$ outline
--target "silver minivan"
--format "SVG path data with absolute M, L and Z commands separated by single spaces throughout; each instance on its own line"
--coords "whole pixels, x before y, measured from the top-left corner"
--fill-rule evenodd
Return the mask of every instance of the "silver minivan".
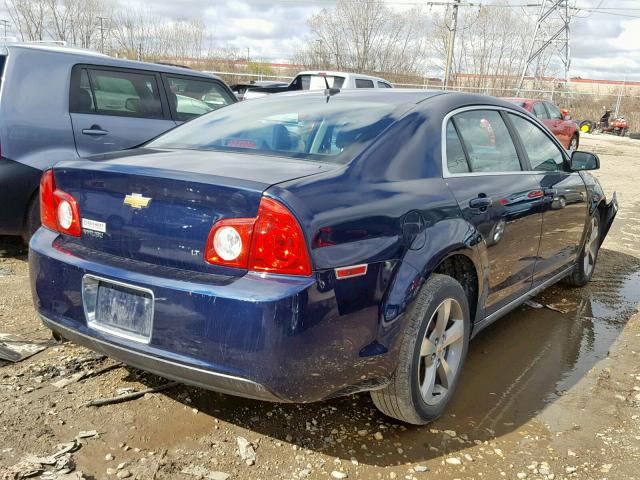
M 97 53 L 57 45 L 16 43 L 0 46 L 0 206 L 0 234 L 29 236 L 39 227 L 38 187 L 42 171 L 60 161 L 126 149 L 139 145 L 188 120 L 235 102 L 237 98 L 219 77 L 186 68 L 118 59 Z

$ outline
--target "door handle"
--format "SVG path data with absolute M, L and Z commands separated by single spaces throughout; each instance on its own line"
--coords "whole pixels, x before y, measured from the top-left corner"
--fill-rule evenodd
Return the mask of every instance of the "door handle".
M 109 133 L 108 131 L 103 129 L 98 125 L 93 125 L 88 129 L 83 129 L 82 132 L 83 134 L 93 136 L 98 136 L 105 135 Z
M 469 204 L 470 208 L 475 209 L 485 209 L 491 206 L 493 202 L 491 198 L 480 196 L 470 200 Z

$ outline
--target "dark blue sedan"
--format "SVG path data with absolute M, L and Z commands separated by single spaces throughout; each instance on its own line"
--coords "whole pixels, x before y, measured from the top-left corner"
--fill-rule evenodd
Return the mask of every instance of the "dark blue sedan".
M 618 209 L 615 196 L 608 202 L 597 180 L 585 171 L 598 168 L 598 157 L 584 152 L 569 153 L 537 119 L 514 105 L 493 98 L 457 93 L 418 91 L 330 91 L 279 95 L 233 105 L 189 122 L 137 149 L 59 164 L 44 173 L 41 184 L 42 227 L 30 242 L 31 281 L 35 303 L 44 323 L 58 335 L 142 369 L 216 391 L 269 401 L 310 402 L 367 390 L 383 413 L 409 423 L 424 424 L 440 415 L 453 395 L 472 336 L 538 292 L 561 280 L 580 287 L 591 279 L 600 246 Z

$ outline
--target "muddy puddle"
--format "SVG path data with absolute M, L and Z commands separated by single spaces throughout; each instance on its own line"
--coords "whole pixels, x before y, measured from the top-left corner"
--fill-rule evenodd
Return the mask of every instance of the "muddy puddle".
M 640 260 L 614 251 L 602 250 L 594 279 L 588 287 L 579 289 L 557 285 L 536 297 L 534 301 L 553 308 L 520 307 L 482 332 L 473 340 L 457 393 L 443 419 L 424 427 L 405 426 L 392 421 L 377 412 L 368 395 L 362 394 L 309 405 L 272 404 L 226 396 L 190 388 L 181 388 L 166 395 L 203 414 L 185 429 L 185 415 L 169 416 L 154 425 L 151 443 L 168 446 L 187 437 L 216 439 L 214 430 L 221 420 L 249 430 L 248 434 L 263 434 L 277 441 L 289 442 L 310 450 L 346 459 L 356 455 L 361 463 L 380 466 L 425 461 L 472 446 L 474 441 L 489 441 L 517 430 L 579 381 L 608 351 L 640 303 Z M 385 442 L 370 442 L 371 433 L 383 432 Z M 444 430 L 453 430 L 458 433 L 454 439 Z

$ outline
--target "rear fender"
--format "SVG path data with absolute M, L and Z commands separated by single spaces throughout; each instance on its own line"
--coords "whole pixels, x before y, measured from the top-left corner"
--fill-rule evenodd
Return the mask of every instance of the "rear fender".
M 486 297 L 486 273 L 488 269 L 486 258 L 486 247 L 475 229 L 460 217 L 441 221 L 426 230 L 426 241 L 421 248 L 407 251 L 402 261 L 398 263 L 395 273 L 381 305 L 377 343 L 383 345 L 396 356 L 400 346 L 401 334 L 408 320 L 408 315 L 423 284 L 444 260 L 454 255 L 464 255 L 473 263 L 478 281 L 478 299 L 474 323 L 483 318 L 484 314 L 482 306 Z

